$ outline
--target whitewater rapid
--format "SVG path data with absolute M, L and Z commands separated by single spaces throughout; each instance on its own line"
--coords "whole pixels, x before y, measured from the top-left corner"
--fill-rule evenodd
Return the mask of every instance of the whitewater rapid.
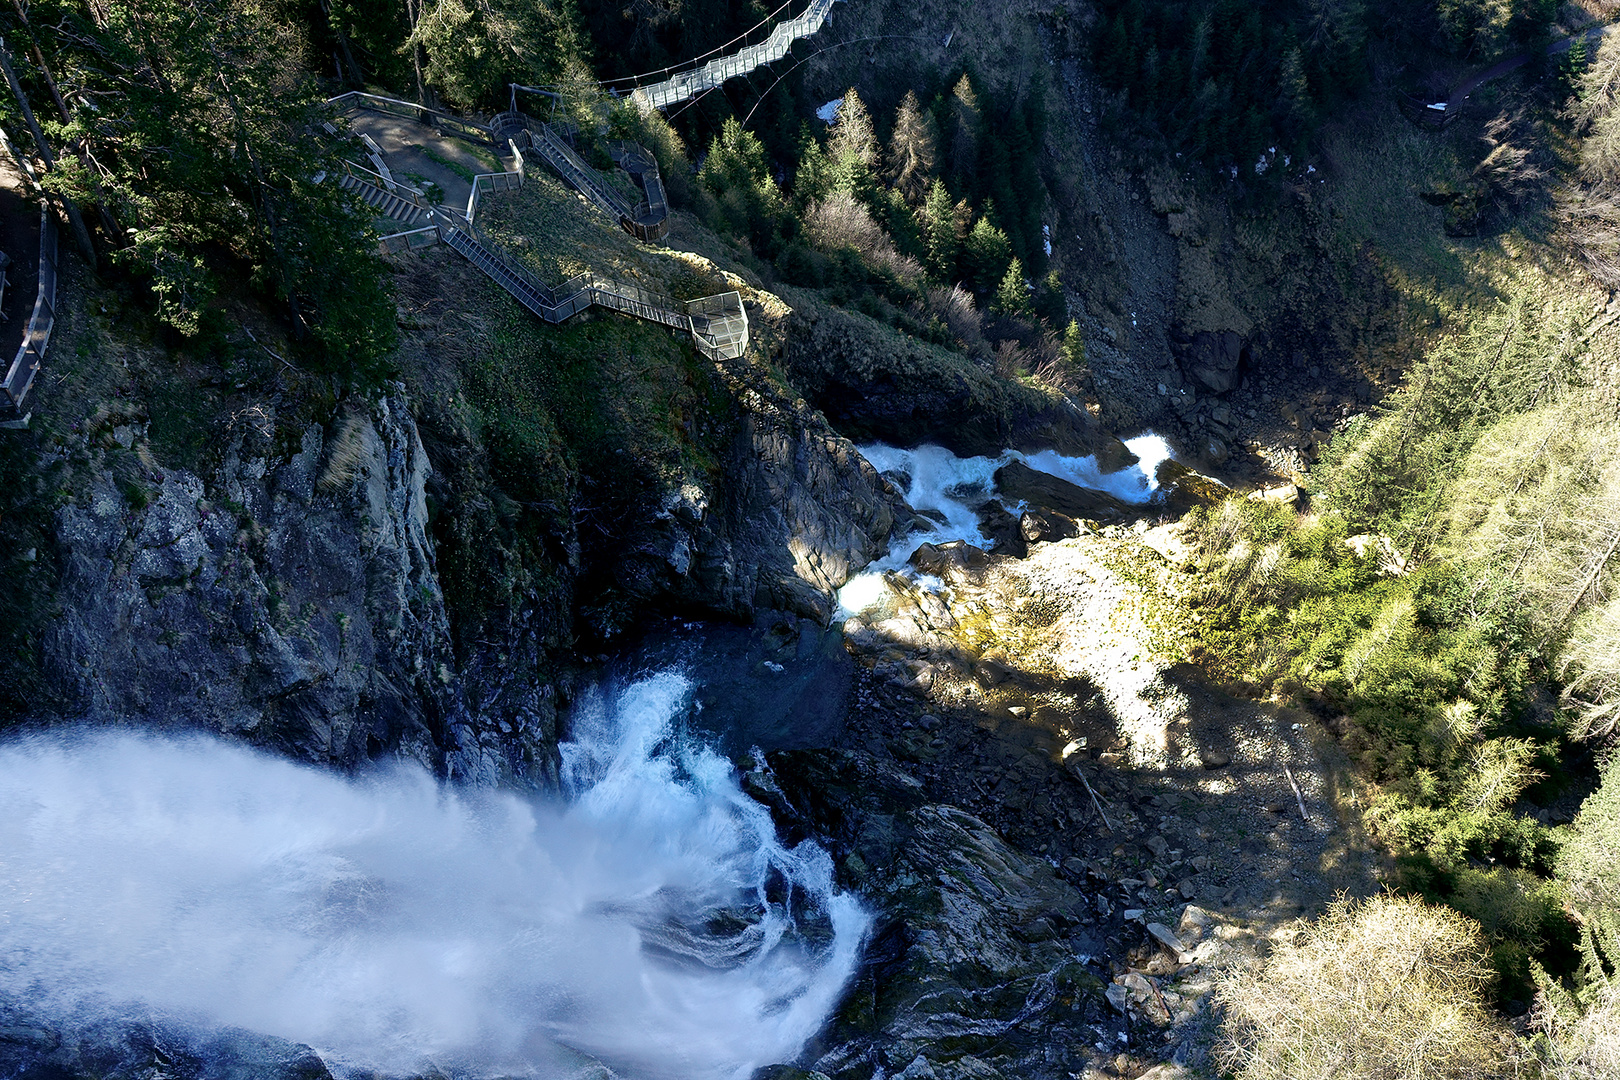
M 562 748 L 567 799 L 552 801 L 446 786 L 412 766 L 351 780 L 206 737 L 169 738 L 102 731 L 35 736 L 0 746 L 0 996 L 64 1021 L 148 1010 L 200 1029 L 232 1024 L 313 1045 L 331 1062 L 358 1069 L 563 1077 L 600 1074 L 599 1061 L 623 1078 L 742 1080 L 763 1064 L 792 1061 L 829 1016 L 856 964 L 870 918 L 855 898 L 834 889 L 830 857 L 811 841 L 789 849 L 778 843 L 768 811 L 742 793 L 729 762 L 682 733 L 691 684 L 668 671 L 589 696 L 573 711 L 573 740 Z
M 980 547 L 989 545 L 974 509 L 996 495 L 995 473 L 1014 460 L 1080 487 L 1103 491 L 1128 504 L 1144 505 L 1158 496 L 1157 469 L 1174 455 L 1164 439 L 1150 431 L 1123 442 L 1137 459 L 1134 464 L 1110 473 L 1103 472 L 1095 456 L 1071 457 L 1048 450 L 1030 454 L 1009 450 L 998 456 L 960 457 L 937 445 L 924 445 L 908 450 L 877 443 L 856 448 L 879 473 L 909 477 L 905 497 L 909 505 L 935 523 L 932 528 L 896 535 L 886 555 L 849 580 L 838 593 L 840 614 L 856 615 L 876 605 L 885 593 L 884 572 L 907 571 L 908 560 L 923 543 L 938 544 L 961 540 Z M 1025 509 L 1020 505 L 1007 506 L 1013 513 Z

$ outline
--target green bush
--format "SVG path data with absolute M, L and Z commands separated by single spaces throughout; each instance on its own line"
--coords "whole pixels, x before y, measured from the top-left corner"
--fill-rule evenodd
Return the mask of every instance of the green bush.
M 1545 825 L 1514 813 L 1514 803 L 1543 776 L 1546 747 L 1513 727 L 1528 685 L 1534 644 L 1518 591 L 1493 574 L 1467 564 L 1438 561 L 1407 571 L 1375 537 L 1349 537 L 1346 520 L 1337 514 L 1303 515 L 1282 504 L 1235 499 L 1191 513 L 1189 534 L 1203 575 L 1197 599 L 1203 611 L 1193 641 L 1194 658 L 1229 681 L 1250 684 L 1256 691 L 1311 698 L 1345 718 L 1342 746 L 1378 790 L 1366 817 L 1375 831 L 1399 856 L 1405 885 L 1465 912 L 1484 925 L 1505 994 L 1527 991 L 1530 960 L 1562 923 L 1555 904 L 1535 873 L 1549 871 L 1555 845 Z

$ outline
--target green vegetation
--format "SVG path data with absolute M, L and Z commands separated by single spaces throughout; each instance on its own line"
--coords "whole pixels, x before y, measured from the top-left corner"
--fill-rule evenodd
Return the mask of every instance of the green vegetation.
M 222 298 L 232 280 L 242 280 L 281 309 L 312 363 L 369 382 L 381 377 L 395 340 L 391 303 L 371 235 L 353 197 L 325 178 L 336 175 L 343 145 L 324 136 L 320 90 L 301 67 L 306 45 L 300 29 L 274 5 L 245 0 L 191 4 L 161 1 L 132 7 L 117 5 L 86 10 L 69 3 L 34 4 L 20 38 L 37 45 L 46 65 L 34 64 L 23 75 L 36 100 L 56 103 L 59 114 L 50 126 L 60 162 L 46 183 L 73 202 L 102 208 L 103 239 L 117 264 L 148 288 L 160 318 L 184 336 L 220 332 Z
M 1369 80 L 1369 39 L 1380 32 L 1397 51 L 1429 46 L 1479 64 L 1542 40 L 1558 9 L 1553 0 L 1436 0 L 1432 2 L 1307 3 L 1300 0 L 1168 0 L 1102 0 L 1100 30 L 1092 39 L 1092 57 L 1099 80 L 1118 95 L 1118 103 L 1175 149 L 1212 167 L 1238 166 L 1247 173 L 1269 151 L 1301 153 L 1311 143 L 1320 125 Z
M 1557 846 L 1545 825 L 1518 812 L 1515 804 L 1556 759 L 1557 739 L 1520 723 L 1535 649 L 1521 593 L 1475 567 L 1435 560 L 1406 573 L 1374 535 L 1348 537 L 1346 519 L 1338 513 L 1301 518 L 1291 507 L 1248 500 L 1231 500 L 1191 515 L 1204 575 L 1200 603 L 1206 613 L 1194 637 L 1194 655 L 1216 672 L 1264 691 L 1314 699 L 1339 722 L 1342 742 L 1376 792 L 1366 815 L 1375 832 L 1400 855 L 1401 884 L 1454 906 L 1483 925 L 1507 995 L 1528 990 L 1529 957 L 1566 938 L 1554 891 L 1543 881 Z

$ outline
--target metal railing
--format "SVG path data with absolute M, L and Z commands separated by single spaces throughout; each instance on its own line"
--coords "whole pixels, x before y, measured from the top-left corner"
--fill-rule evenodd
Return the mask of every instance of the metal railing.
M 19 350 L 0 387 L 0 412 L 16 418 L 44 359 L 54 327 L 54 317 L 58 260 L 58 234 L 55 220 L 47 205 L 42 201 L 37 295 Z
M 435 245 L 441 241 L 440 228 L 435 225 L 418 229 L 389 234 L 380 238 L 379 245 L 384 252 L 396 254 Z
M 483 145 L 499 147 L 490 126 L 417 104 L 359 91 L 351 91 L 328 99 L 326 103 L 344 111 L 358 108 L 406 119 L 436 128 L 444 134 Z
M 465 214 L 466 220 L 470 224 L 474 221 L 477 208 L 483 192 L 515 190 L 521 189 L 524 181 L 523 171 L 518 171 L 475 175 L 469 196 Z
M 478 267 L 539 318 L 557 325 L 594 304 L 689 333 L 700 351 L 714 359 L 734 359 L 742 355 L 748 344 L 748 322 L 739 292 L 732 291 L 683 304 L 671 298 L 634 285 L 578 274 L 555 289 L 549 288 L 480 243 L 476 238 L 458 227 L 441 226 L 436 229 L 439 238 Z M 397 234 L 397 238 L 408 238 L 414 234 Z
M 740 358 L 748 344 L 748 323 L 740 295 L 735 291 L 684 303 L 635 285 L 581 274 L 552 289 L 482 244 L 474 233 L 474 220 L 485 192 L 521 189 L 525 179 L 525 150 L 536 154 L 568 182 L 642 240 L 663 236 L 669 211 L 654 157 L 644 147 L 623 140 L 609 145 L 614 160 L 640 185 L 647 198 L 634 209 L 609 189 L 600 174 L 583 161 L 551 126 L 534 120 L 517 111 L 496 115 L 491 126 L 492 138 L 507 141 L 518 162 L 514 172 L 475 175 L 463 223 L 413 193 L 401 192 L 397 183 L 352 163 L 346 163 L 356 180 L 400 198 L 431 214 L 434 226 L 391 234 L 380 239 L 381 249 L 394 254 L 443 242 L 466 258 L 542 320 L 557 325 L 594 304 L 689 333 L 699 351 L 716 360 Z
M 631 96 L 654 108 L 663 109 L 696 96 L 719 85 L 728 79 L 748 74 L 756 68 L 783 58 L 795 40 L 818 33 L 835 0 L 813 0 L 808 9 L 800 16 L 777 25 L 764 42 L 716 59 L 690 71 L 679 73 L 666 80 L 636 89 Z

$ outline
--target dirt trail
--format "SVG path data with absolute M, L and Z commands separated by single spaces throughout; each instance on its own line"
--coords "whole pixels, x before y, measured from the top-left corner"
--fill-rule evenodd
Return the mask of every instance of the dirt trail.
M 1445 112 L 1448 116 L 1460 110 L 1464 101 L 1480 86 L 1528 64 L 1537 53 L 1532 50 L 1503 60 L 1469 77 L 1452 88 L 1448 95 Z M 1560 55 L 1569 51 L 1577 40 L 1583 40 L 1590 44 L 1596 43 L 1604 36 L 1614 31 L 1620 24 L 1607 24 L 1592 27 L 1549 44 L 1541 52 L 1548 56 Z

